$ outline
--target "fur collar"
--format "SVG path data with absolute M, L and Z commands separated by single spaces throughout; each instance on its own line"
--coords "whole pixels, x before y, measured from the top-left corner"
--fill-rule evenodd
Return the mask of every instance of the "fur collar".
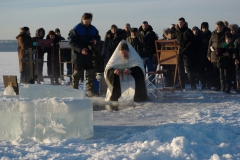
M 30 35 L 27 34 L 23 28 L 18 29 L 20 30 L 20 32 L 18 36 L 16 36 L 16 40 L 17 39 L 20 37 L 30 37 L 31 39 Z

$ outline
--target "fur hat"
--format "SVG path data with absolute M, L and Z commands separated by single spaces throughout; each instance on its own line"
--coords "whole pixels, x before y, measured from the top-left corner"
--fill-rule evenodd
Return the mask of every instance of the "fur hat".
M 201 26 L 201 30 L 203 28 L 209 29 L 209 25 L 208 22 L 202 22 Z
M 24 28 L 23 26 L 23 29 L 25 32 L 29 31 L 29 28 L 25 26 Z
M 235 31 L 233 32 L 237 32 L 239 28 L 237 24 L 231 24 L 229 27 L 229 29 Z
M 225 27 L 228 27 L 229 25 L 228 21 L 224 20 L 225 21 L 221 21 L 223 22 Z
M 60 33 L 60 29 L 58 28 L 56 28 L 55 31 L 55 33 Z
M 130 32 L 137 32 L 139 30 L 136 28 L 132 28 L 131 27 Z

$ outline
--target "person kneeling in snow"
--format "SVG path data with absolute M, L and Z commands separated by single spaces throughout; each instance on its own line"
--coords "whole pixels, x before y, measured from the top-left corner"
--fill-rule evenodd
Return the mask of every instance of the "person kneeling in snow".
M 129 99 L 130 96 L 135 102 L 146 101 L 147 99 L 147 93 L 145 81 L 145 72 L 142 60 L 138 54 L 130 44 L 124 40 L 122 40 L 114 52 L 106 66 L 104 73 L 104 77 L 107 85 L 108 87 L 105 101 L 118 101 L 119 98 L 125 94 L 125 98 L 126 97 Z M 126 85 L 130 85 L 127 88 L 127 89 L 124 94 L 123 88 L 125 84 L 126 89 Z M 135 86 L 134 83 L 129 83 L 131 82 L 135 82 Z M 128 82 L 126 83 L 123 82 Z

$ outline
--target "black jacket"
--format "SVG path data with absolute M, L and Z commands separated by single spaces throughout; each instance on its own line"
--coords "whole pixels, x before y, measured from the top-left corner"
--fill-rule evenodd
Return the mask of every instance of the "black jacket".
M 158 38 L 155 32 L 154 32 L 152 27 L 150 26 L 152 25 L 149 25 L 147 31 L 144 31 L 141 25 L 139 28 L 139 37 L 140 35 L 143 40 L 143 46 L 144 50 L 146 53 L 148 57 L 153 57 L 153 54 L 157 53 L 156 52 L 155 44 L 155 40 L 159 39 Z
M 123 33 L 123 39 L 126 40 L 128 36 L 129 37 L 131 35 L 130 31 L 127 32 L 124 28 Z
M 225 41 L 225 33 L 229 32 L 228 31 L 225 27 L 224 30 L 222 32 L 218 33 L 217 32 L 216 30 L 212 32 L 211 39 L 210 37 L 208 48 L 208 54 L 207 56 L 211 58 L 211 62 L 213 63 L 217 63 L 218 61 L 218 57 L 216 56 L 216 52 L 217 48 L 222 48 L 222 46 Z M 215 51 L 211 51 L 211 45 L 212 47 L 214 50 Z
M 100 40 L 100 38 L 98 30 L 92 25 L 91 25 L 87 27 L 85 26 L 81 23 L 80 23 L 74 27 L 75 28 L 71 30 L 69 34 L 69 43 L 72 48 L 73 48 L 72 61 L 74 64 L 83 65 L 87 65 L 92 66 L 92 65 L 94 50 L 95 45 L 93 44 L 92 40 L 97 40 L 97 44 Z M 81 52 L 83 48 L 84 48 L 88 49 L 88 53 L 87 55 L 83 55 Z
M 219 62 L 218 61 L 219 68 L 227 69 L 228 68 L 233 68 L 234 64 L 233 58 L 234 50 L 234 43 L 231 44 L 233 45 L 231 45 L 227 48 L 226 49 L 229 54 L 229 56 L 221 57 L 217 57 Z
M 207 57 L 208 47 L 210 38 L 212 33 L 211 34 L 211 30 L 210 32 L 209 30 L 205 33 L 201 31 L 200 33 L 202 38 L 203 48 L 203 50 L 205 54 L 206 58 Z
M 189 29 L 187 25 L 183 26 L 183 28 L 179 28 L 179 27 L 177 24 L 176 30 L 172 35 L 172 39 L 177 39 L 177 40 L 180 44 L 180 49 L 179 56 L 184 56 L 182 55 L 189 56 L 194 56 L 193 48 L 194 42 L 194 37 L 193 32 Z
M 194 35 L 193 51 L 196 56 L 196 58 L 200 60 L 201 61 L 203 61 L 204 58 L 206 61 L 207 57 L 207 52 L 204 52 L 204 44 L 202 35 L 199 31 L 197 35 Z
M 101 55 L 103 57 L 104 61 L 104 67 L 105 67 L 112 55 L 119 43 L 123 38 L 123 34 L 122 30 L 116 30 L 118 31 L 114 34 L 111 33 L 111 30 L 109 30 L 106 34 L 102 50 Z
M 36 30 L 35 37 L 32 38 L 33 42 L 33 49 L 36 49 L 36 41 L 39 39 L 43 39 L 45 36 L 45 30 L 42 28 L 40 28 Z M 38 53 L 43 54 L 45 52 L 44 49 L 45 48 L 39 48 L 38 51 Z M 43 36 L 41 38 L 39 34 L 41 31 L 42 31 L 43 32 Z

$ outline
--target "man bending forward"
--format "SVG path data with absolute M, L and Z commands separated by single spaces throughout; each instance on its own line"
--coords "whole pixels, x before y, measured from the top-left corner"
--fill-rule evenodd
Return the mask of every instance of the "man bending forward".
M 106 66 L 104 73 L 105 80 L 108 87 L 106 98 L 105 100 L 108 101 L 118 101 L 122 94 L 121 87 L 121 79 L 126 76 L 126 77 L 131 76 L 134 78 L 135 82 L 135 87 L 133 85 L 132 88 L 135 88 L 134 98 L 135 103 L 136 102 L 145 101 L 147 100 L 147 92 L 145 82 L 145 72 L 142 60 L 138 54 L 130 44 L 124 40 L 122 40 L 114 52 Z

